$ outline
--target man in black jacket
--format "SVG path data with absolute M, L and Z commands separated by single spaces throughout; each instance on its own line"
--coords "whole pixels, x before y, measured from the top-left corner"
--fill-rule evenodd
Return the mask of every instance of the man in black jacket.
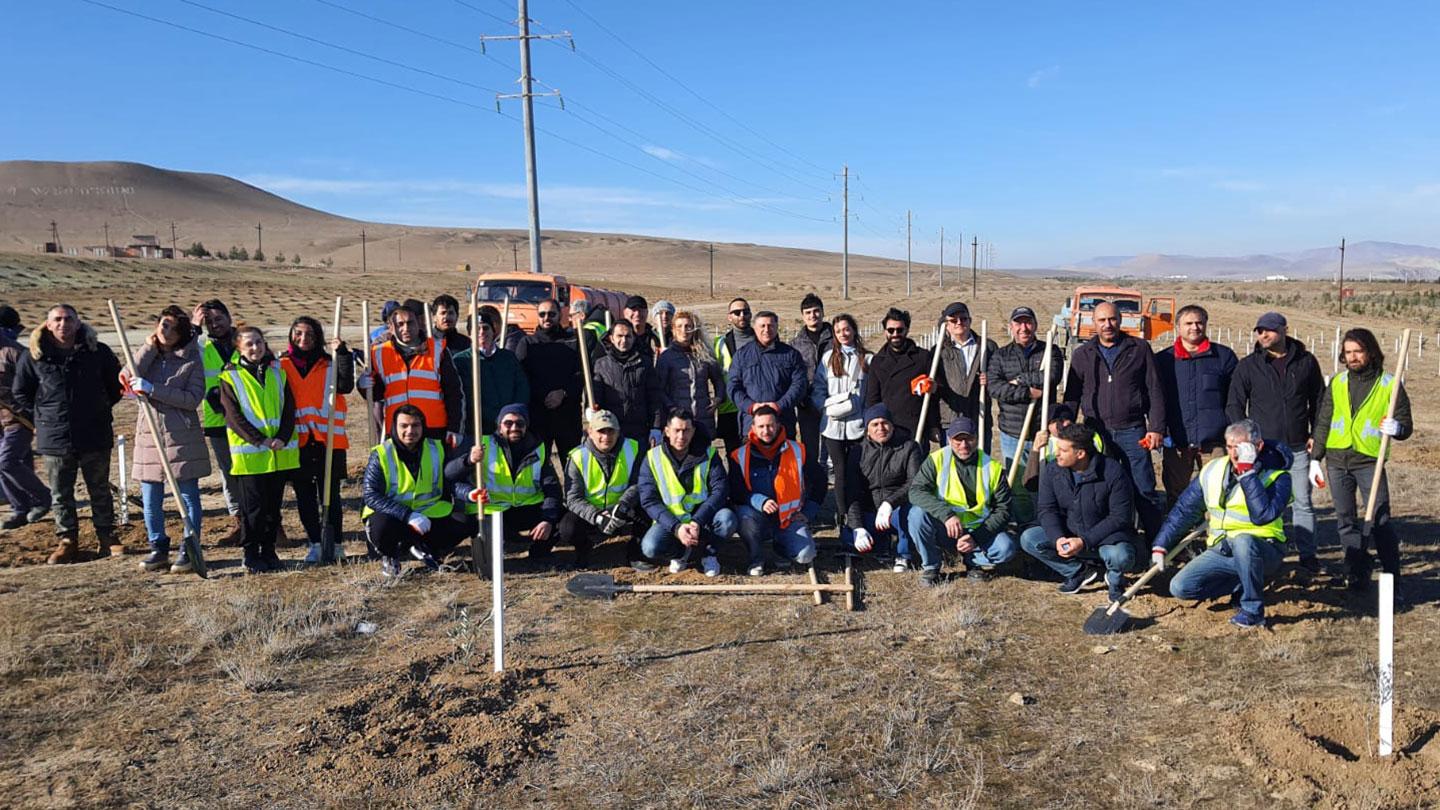
M 59 543 L 47 562 L 54 564 L 76 560 L 79 527 L 74 494 L 77 473 L 84 478 L 101 554 L 121 555 L 125 552 L 115 535 L 114 508 L 109 479 L 111 449 L 114 443 L 112 409 L 121 397 L 119 360 L 107 345 L 100 342 L 94 329 L 80 321 L 77 311 L 67 303 L 51 307 L 43 325 L 32 332 L 28 351 L 21 355 L 12 383 L 11 398 L 20 413 L 36 426 L 36 451 L 44 457 L 53 504 Z
M 594 409 L 611 412 L 619 421 L 619 429 L 623 437 L 634 440 L 647 449 L 660 441 L 660 431 L 652 427 L 658 416 L 661 396 L 652 360 L 636 348 L 633 327 L 629 321 L 623 320 L 614 323 L 602 344 L 605 350 L 593 362 L 593 390 L 595 397 Z
M 999 406 L 998 422 L 1001 452 L 1007 471 L 1016 452 L 1023 452 L 1035 434 L 1043 431 L 1045 418 L 1040 409 L 1045 387 L 1049 385 L 1053 402 L 1063 370 L 1063 358 L 1060 348 L 1036 339 L 1037 318 L 1033 309 L 1027 306 L 1015 307 L 1010 316 L 1009 329 L 1013 341 L 990 353 L 986 370 L 989 395 Z M 1028 489 L 1015 488 L 1016 519 L 1023 524 L 1033 519 L 1034 504 Z M 1052 357 L 1048 382 L 1043 367 L 1047 351 Z M 1020 435 L 1025 426 L 1025 415 L 1034 407 L 1028 433 Z
M 1252 352 L 1238 363 L 1231 381 L 1226 409 L 1228 420 L 1234 423 L 1248 417 L 1258 423 L 1266 443 L 1283 442 L 1294 456 L 1289 471 L 1292 484 L 1292 524 L 1287 530 L 1287 544 L 1295 547 L 1302 568 L 1311 573 L 1319 572 L 1309 469 L 1315 447 L 1311 437 L 1318 424 L 1316 417 L 1318 403 L 1324 388 L 1324 379 L 1317 360 L 1300 341 L 1287 337 L 1287 321 L 1279 312 L 1267 312 L 1258 319 L 1254 332 L 1256 340 Z
M 1059 430 L 1053 463 L 1046 463 L 1040 474 L 1040 492 L 1037 508 L 1040 525 L 1027 528 L 1019 540 L 1025 551 L 1065 578 L 1059 592 L 1072 595 L 1105 574 L 1111 601 L 1117 600 L 1122 590 L 1122 574 L 1132 569 L 1136 560 L 1135 539 L 1131 532 L 1133 509 L 1133 486 L 1118 463 L 1094 450 L 1095 432 L 1086 424 L 1070 424 Z
M 938 401 L 941 424 L 948 424 L 959 416 L 968 416 L 979 425 L 983 422 L 983 434 L 980 438 L 980 447 L 985 453 L 993 455 L 991 442 L 992 412 L 990 395 L 988 389 L 985 403 L 980 402 L 980 388 L 989 384 L 988 376 L 981 363 L 983 354 L 986 365 L 998 348 L 996 342 L 987 338 L 982 347 L 979 334 L 972 328 L 972 319 L 966 303 L 956 301 L 949 304 L 943 311 L 943 331 L 941 337 L 941 361 L 934 383 L 935 389 L 934 400 Z
M 918 446 L 896 427 L 886 406 L 879 403 L 864 410 L 866 433 L 859 453 L 850 453 L 847 471 L 847 491 L 855 494 L 849 502 L 846 526 L 853 527 L 853 546 L 862 553 L 870 552 L 878 542 L 886 546 L 894 539 L 894 571 L 907 571 L 913 551 L 908 526 L 910 508 L 909 486 L 921 467 L 924 457 Z
M 805 295 L 801 303 L 802 328 L 797 332 L 790 344 L 801 354 L 806 370 L 806 392 L 811 391 L 819 359 L 833 344 L 833 329 L 825 319 L 823 301 L 813 291 Z M 824 463 L 824 448 L 819 435 L 822 414 L 807 395 L 798 405 L 797 416 L 800 443 L 804 446 L 807 460 L 807 475 L 818 475 Z
M 908 337 L 912 318 L 907 311 L 891 308 L 882 321 L 886 334 L 886 344 L 871 359 L 865 382 L 864 402 L 867 407 L 883 403 L 891 411 L 893 423 L 909 435 L 916 438 L 923 452 L 928 446 L 928 438 L 938 427 L 938 403 L 932 402 L 924 431 L 917 431 L 923 397 L 914 387 L 918 378 L 923 378 L 933 385 L 928 376 L 932 353 L 921 348 Z
M 552 298 L 537 304 L 537 327 L 534 333 L 524 337 L 515 347 L 515 353 L 529 381 L 531 397 L 529 412 L 534 418 L 529 431 L 548 447 L 553 443 L 555 453 L 562 458 L 581 441 L 581 396 L 583 381 L 576 331 L 566 329 L 560 325 L 560 304 Z

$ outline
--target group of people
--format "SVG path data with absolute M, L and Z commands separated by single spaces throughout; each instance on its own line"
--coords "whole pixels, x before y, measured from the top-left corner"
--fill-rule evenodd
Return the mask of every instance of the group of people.
M 1208 339 L 1205 308 L 1186 305 L 1176 316 L 1176 341 L 1158 352 L 1122 330 L 1116 305 L 1102 302 L 1092 313 L 1095 336 L 1069 353 L 1038 338 L 1036 313 L 1024 305 L 1012 310 L 1005 345 L 981 338 L 963 301 L 943 308 L 936 346 L 924 349 L 912 338 L 910 313 L 892 307 L 881 320 L 885 343 L 872 353 L 851 314 L 828 317 L 813 292 L 800 302 L 801 327 L 788 342 L 780 338 L 781 315 L 731 300 L 726 332 L 708 337 L 698 314 L 632 295 L 615 321 L 576 299 L 564 328 L 560 301 L 541 301 L 534 332 L 503 332 L 499 310 L 482 305 L 467 336 L 454 297 L 388 302 L 366 358 L 306 316 L 294 320 L 277 357 L 260 328 L 236 325 L 222 301 L 161 311 L 129 372 L 70 305 L 53 306 L 27 338 L 15 310 L 0 306 L 0 484 L 12 508 L 7 530 L 54 514 L 59 539 L 51 563 L 76 560 L 78 533 L 74 496 L 77 473 L 85 478 L 102 553 L 119 553 L 109 483 L 113 407 L 126 394 L 143 398 L 156 410 L 165 453 L 137 424 L 133 479 L 140 481 L 149 547 L 144 570 L 190 570 L 183 550 L 172 561 L 164 517 L 164 465 L 173 471 L 191 532 L 201 525 L 198 480 L 218 468 L 231 525 L 224 542 L 240 544 L 247 571 L 275 570 L 283 493 L 290 485 L 309 544 L 306 563 L 328 563 L 322 532 L 342 536 L 339 489 L 348 450 L 347 393 L 360 392 L 375 437 L 361 481 L 366 540 L 388 576 L 400 576 L 407 557 L 435 569 L 457 544 L 483 530 L 480 517 L 500 513 L 507 541 L 528 540 L 531 559 L 550 560 L 557 545 L 573 547 L 578 566 L 608 537 L 625 537 L 632 566 L 719 575 L 719 547 L 738 533 L 753 577 L 772 563 L 808 565 L 817 553 L 812 529 L 830 490 L 842 544 L 936 583 L 948 558 L 958 558 L 971 578 L 987 579 L 1024 554 L 1057 572 L 1067 594 L 1105 578 L 1112 600 L 1140 564 L 1175 565 L 1172 551 L 1197 523 L 1207 523 L 1205 549 L 1176 573 L 1170 591 L 1180 598 L 1236 597 L 1240 627 L 1264 624 L 1264 585 L 1291 549 L 1302 572 L 1318 573 L 1311 488 L 1331 485 L 1351 589 L 1369 587 L 1372 538 L 1383 570 L 1398 572 L 1399 554 L 1383 476 L 1371 531 L 1362 534 L 1355 497 L 1366 498 L 1383 435 L 1403 441 L 1413 429 L 1403 387 L 1393 417 L 1386 413 L 1395 381 L 1373 332 L 1352 328 L 1342 339 L 1345 370 L 1327 383 L 1316 360 L 1275 311 L 1260 316 L 1246 356 Z M 32 451 L 44 456 L 48 488 L 36 477 Z M 1163 495 L 1156 488 L 1154 453 L 1161 455 Z M 472 364 L 479 364 L 480 391 L 472 391 Z

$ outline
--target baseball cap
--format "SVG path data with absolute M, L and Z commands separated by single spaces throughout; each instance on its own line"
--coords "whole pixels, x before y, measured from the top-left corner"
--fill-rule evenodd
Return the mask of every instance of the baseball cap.
M 0 305 L 0 328 L 19 328 L 21 325 L 20 317 L 18 311 L 9 305 Z
M 1287 321 L 1285 317 L 1277 312 L 1271 311 L 1263 314 L 1256 322 L 1255 330 L 1278 331 L 1285 329 L 1287 325 Z
M 628 309 L 644 312 L 648 309 L 648 303 L 643 296 L 637 294 L 629 296 L 624 306 Z
M 610 429 L 618 431 L 620 427 L 618 419 L 614 413 L 608 410 L 592 411 L 588 413 L 587 425 L 590 429 L 599 430 L 603 430 Z
M 976 423 L 971 417 L 963 416 L 958 416 L 949 423 L 946 432 L 947 439 L 955 437 L 962 434 L 973 436 L 976 434 Z
M 962 302 L 956 301 L 947 305 L 942 314 L 945 318 L 954 317 L 959 317 L 970 318 L 970 312 L 967 305 Z
M 1027 318 L 1034 322 L 1039 322 L 1033 309 L 1027 306 L 1020 306 L 1011 311 L 1010 318 L 1011 322 Z

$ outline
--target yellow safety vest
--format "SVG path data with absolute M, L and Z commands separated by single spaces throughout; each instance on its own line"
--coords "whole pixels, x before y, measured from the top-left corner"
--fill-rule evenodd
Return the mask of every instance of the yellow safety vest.
M 1220 457 L 1211 460 L 1203 467 L 1199 477 L 1207 513 L 1208 525 L 1207 545 L 1214 546 L 1227 536 L 1243 534 L 1285 542 L 1283 516 L 1278 516 L 1272 521 L 1262 526 L 1257 526 L 1251 521 L 1243 489 L 1237 477 L 1227 493 L 1225 483 L 1230 467 L 1230 458 Z M 1270 470 L 1262 473 L 1265 487 L 1270 488 L 1285 471 L 1279 470 Z
M 600 464 L 586 444 L 570 450 L 569 458 L 584 477 L 586 500 L 596 508 L 604 509 L 616 504 L 629 486 L 630 474 L 638 452 L 638 442 L 632 439 L 624 439 L 608 481 Z
M 952 510 L 961 520 L 966 529 L 974 529 L 982 525 L 990 513 L 991 496 L 999 486 L 1004 474 L 1002 466 L 980 450 L 976 473 L 976 497 L 973 503 L 966 494 L 957 475 L 951 475 L 952 464 L 955 460 L 953 452 L 946 446 L 931 453 L 930 459 L 937 471 L 937 496 L 950 505 Z
M 537 461 L 520 469 L 517 475 L 512 471 L 494 436 L 486 436 L 481 440 L 485 450 L 485 478 L 484 487 L 487 491 L 488 501 L 484 508 L 484 514 L 491 514 L 512 508 L 540 504 L 545 500 L 539 484 L 546 458 L 546 446 L 542 443 L 537 448 Z M 466 512 L 473 515 L 476 511 L 475 504 L 467 501 Z
M 728 346 L 725 341 L 725 336 L 721 335 L 713 340 L 713 350 L 722 370 L 727 393 L 728 391 L 728 374 L 733 358 Z M 738 413 L 738 406 L 732 401 L 728 399 L 718 405 L 716 410 L 716 414 Z
M 1332 419 L 1325 445 L 1327 449 L 1352 449 L 1367 456 L 1378 459 L 1382 438 L 1379 428 L 1381 421 L 1386 418 L 1391 392 L 1396 383 L 1393 374 L 1382 373 L 1353 416 L 1349 397 L 1348 382 L 1349 371 L 1338 373 L 1331 381 L 1330 388 L 1332 400 Z
M 202 353 L 202 362 L 205 379 L 205 395 L 209 393 L 219 382 L 220 376 L 226 365 L 238 363 L 240 356 L 237 350 L 232 349 L 230 358 L 222 358 L 213 341 L 204 337 L 201 341 Z M 224 412 L 211 407 L 208 399 L 201 402 L 202 428 L 216 428 L 224 426 Z
M 422 440 L 420 461 L 417 468 L 418 480 L 400 460 L 394 439 L 386 439 L 382 444 L 372 448 L 381 464 L 388 497 L 403 504 L 413 512 L 418 512 L 430 518 L 442 518 L 450 515 L 454 507 L 453 501 L 445 496 L 443 472 L 444 450 L 439 440 Z M 362 510 L 362 520 L 367 519 L 375 511 L 366 505 Z
M 684 524 L 692 520 L 691 513 L 708 498 L 708 475 L 716 453 L 713 447 L 708 447 L 705 460 L 695 467 L 691 491 L 685 491 L 662 443 L 652 448 L 647 452 L 647 462 L 662 500 L 669 511 Z
M 221 372 L 220 378 L 233 388 L 245 420 L 267 438 L 273 438 L 278 434 L 282 420 L 286 380 L 283 370 L 278 362 L 273 362 L 266 367 L 263 387 L 251 374 L 232 365 Z M 231 459 L 231 475 L 255 475 L 299 468 L 298 432 L 293 431 L 286 445 L 277 451 L 251 444 L 227 426 L 227 435 Z

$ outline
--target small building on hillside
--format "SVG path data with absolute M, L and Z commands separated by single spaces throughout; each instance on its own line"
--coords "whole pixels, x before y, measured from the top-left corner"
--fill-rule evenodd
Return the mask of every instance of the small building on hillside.
M 172 248 L 162 247 L 155 235 L 132 235 L 130 244 L 126 246 L 122 255 L 135 258 L 147 258 L 174 259 L 174 252 Z

